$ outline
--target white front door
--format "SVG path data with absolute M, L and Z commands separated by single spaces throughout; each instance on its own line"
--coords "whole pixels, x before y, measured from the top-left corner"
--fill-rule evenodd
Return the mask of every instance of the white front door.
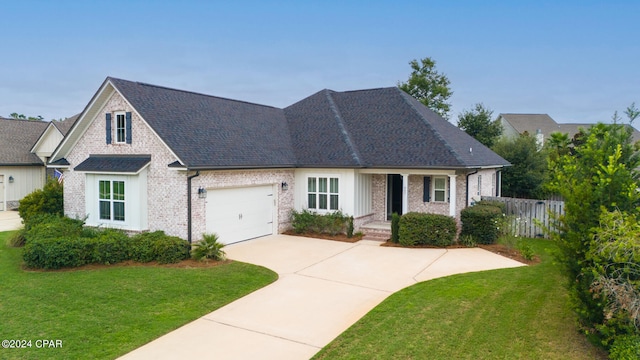
M 206 209 L 206 233 L 218 233 L 220 242 L 228 244 L 262 236 L 273 234 L 273 216 L 275 204 L 274 194 L 272 185 L 241 188 L 221 189 L 208 189 Z

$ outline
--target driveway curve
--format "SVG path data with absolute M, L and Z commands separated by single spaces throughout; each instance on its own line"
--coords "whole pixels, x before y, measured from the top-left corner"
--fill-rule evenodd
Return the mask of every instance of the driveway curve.
M 356 243 L 347 243 L 283 235 L 273 235 L 227 246 L 225 250 L 230 259 L 264 266 L 278 273 L 279 280 L 151 342 L 125 355 L 120 359 L 165 359 L 188 358 L 243 359 L 308 359 L 391 294 L 415 283 L 454 274 L 522 266 L 524 264 L 478 248 L 456 249 L 416 249 L 381 247 L 380 242 L 363 240 Z

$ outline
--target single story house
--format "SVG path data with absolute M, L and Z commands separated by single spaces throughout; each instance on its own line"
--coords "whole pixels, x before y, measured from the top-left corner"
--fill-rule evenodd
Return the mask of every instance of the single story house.
M 357 230 L 370 221 L 387 221 L 393 212 L 403 213 L 415 211 L 443 214 L 458 218 L 461 210 L 482 196 L 499 194 L 500 169 L 510 163 L 396 87 L 341 92 L 322 90 L 283 109 L 109 77 L 102 84 L 51 157 L 49 166 L 65 172 L 64 203 L 66 216 L 85 218 L 88 225 L 114 227 L 133 232 L 162 230 L 190 241 L 200 239 L 203 233 L 218 233 L 222 242 L 229 243 L 285 231 L 290 227 L 290 211 L 308 209 L 322 214 L 339 210 L 354 217 Z
M 17 208 L 22 198 L 35 190 L 43 187 L 45 180 L 45 162 L 30 151 L 33 145 L 48 126 L 48 122 L 29 120 L 0 118 L 0 211 Z

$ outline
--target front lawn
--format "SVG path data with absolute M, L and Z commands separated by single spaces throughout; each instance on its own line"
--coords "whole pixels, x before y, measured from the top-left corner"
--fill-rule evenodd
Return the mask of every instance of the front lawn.
M 433 280 L 417 284 L 392 295 L 322 350 L 315 359 L 524 359 L 606 359 L 605 355 L 593 346 L 578 332 L 574 315 L 568 307 L 565 280 L 549 252 L 554 244 L 544 240 L 528 240 L 542 262 L 533 266 L 457 275 Z
M 117 266 L 97 269 L 42 272 L 26 271 L 21 268 L 21 249 L 4 246 L 10 232 L 0 233 L 0 340 L 31 340 L 31 348 L 11 349 L 0 348 L 0 359 L 113 359 L 276 280 L 277 274 L 265 268 L 238 262 L 231 262 L 209 268 L 185 268 L 150 266 Z M 62 340 L 62 348 L 36 348 L 36 340 Z

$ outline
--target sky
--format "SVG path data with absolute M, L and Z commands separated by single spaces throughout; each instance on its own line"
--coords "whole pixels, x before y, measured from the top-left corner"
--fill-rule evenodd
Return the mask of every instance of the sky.
M 622 112 L 634 101 L 640 106 L 640 1 L 543 1 L 407 1 L 403 0 L 383 1 L 243 1 L 151 0 L 69 1 L 0 0 L 0 13 L 4 21 L 0 33 L 0 116 L 6 117 L 15 112 L 29 116 L 42 116 L 47 120 L 65 118 L 82 111 L 107 76 L 164 86 L 284 108 L 325 88 L 340 91 L 394 86 L 410 77 L 410 60 L 430 57 L 436 61 L 436 70 L 448 76 L 453 90 L 451 120 L 455 125 L 459 113 L 481 103 L 493 111 L 494 117 L 501 113 L 547 113 L 559 123 L 581 123 L 610 122 L 614 111 Z

